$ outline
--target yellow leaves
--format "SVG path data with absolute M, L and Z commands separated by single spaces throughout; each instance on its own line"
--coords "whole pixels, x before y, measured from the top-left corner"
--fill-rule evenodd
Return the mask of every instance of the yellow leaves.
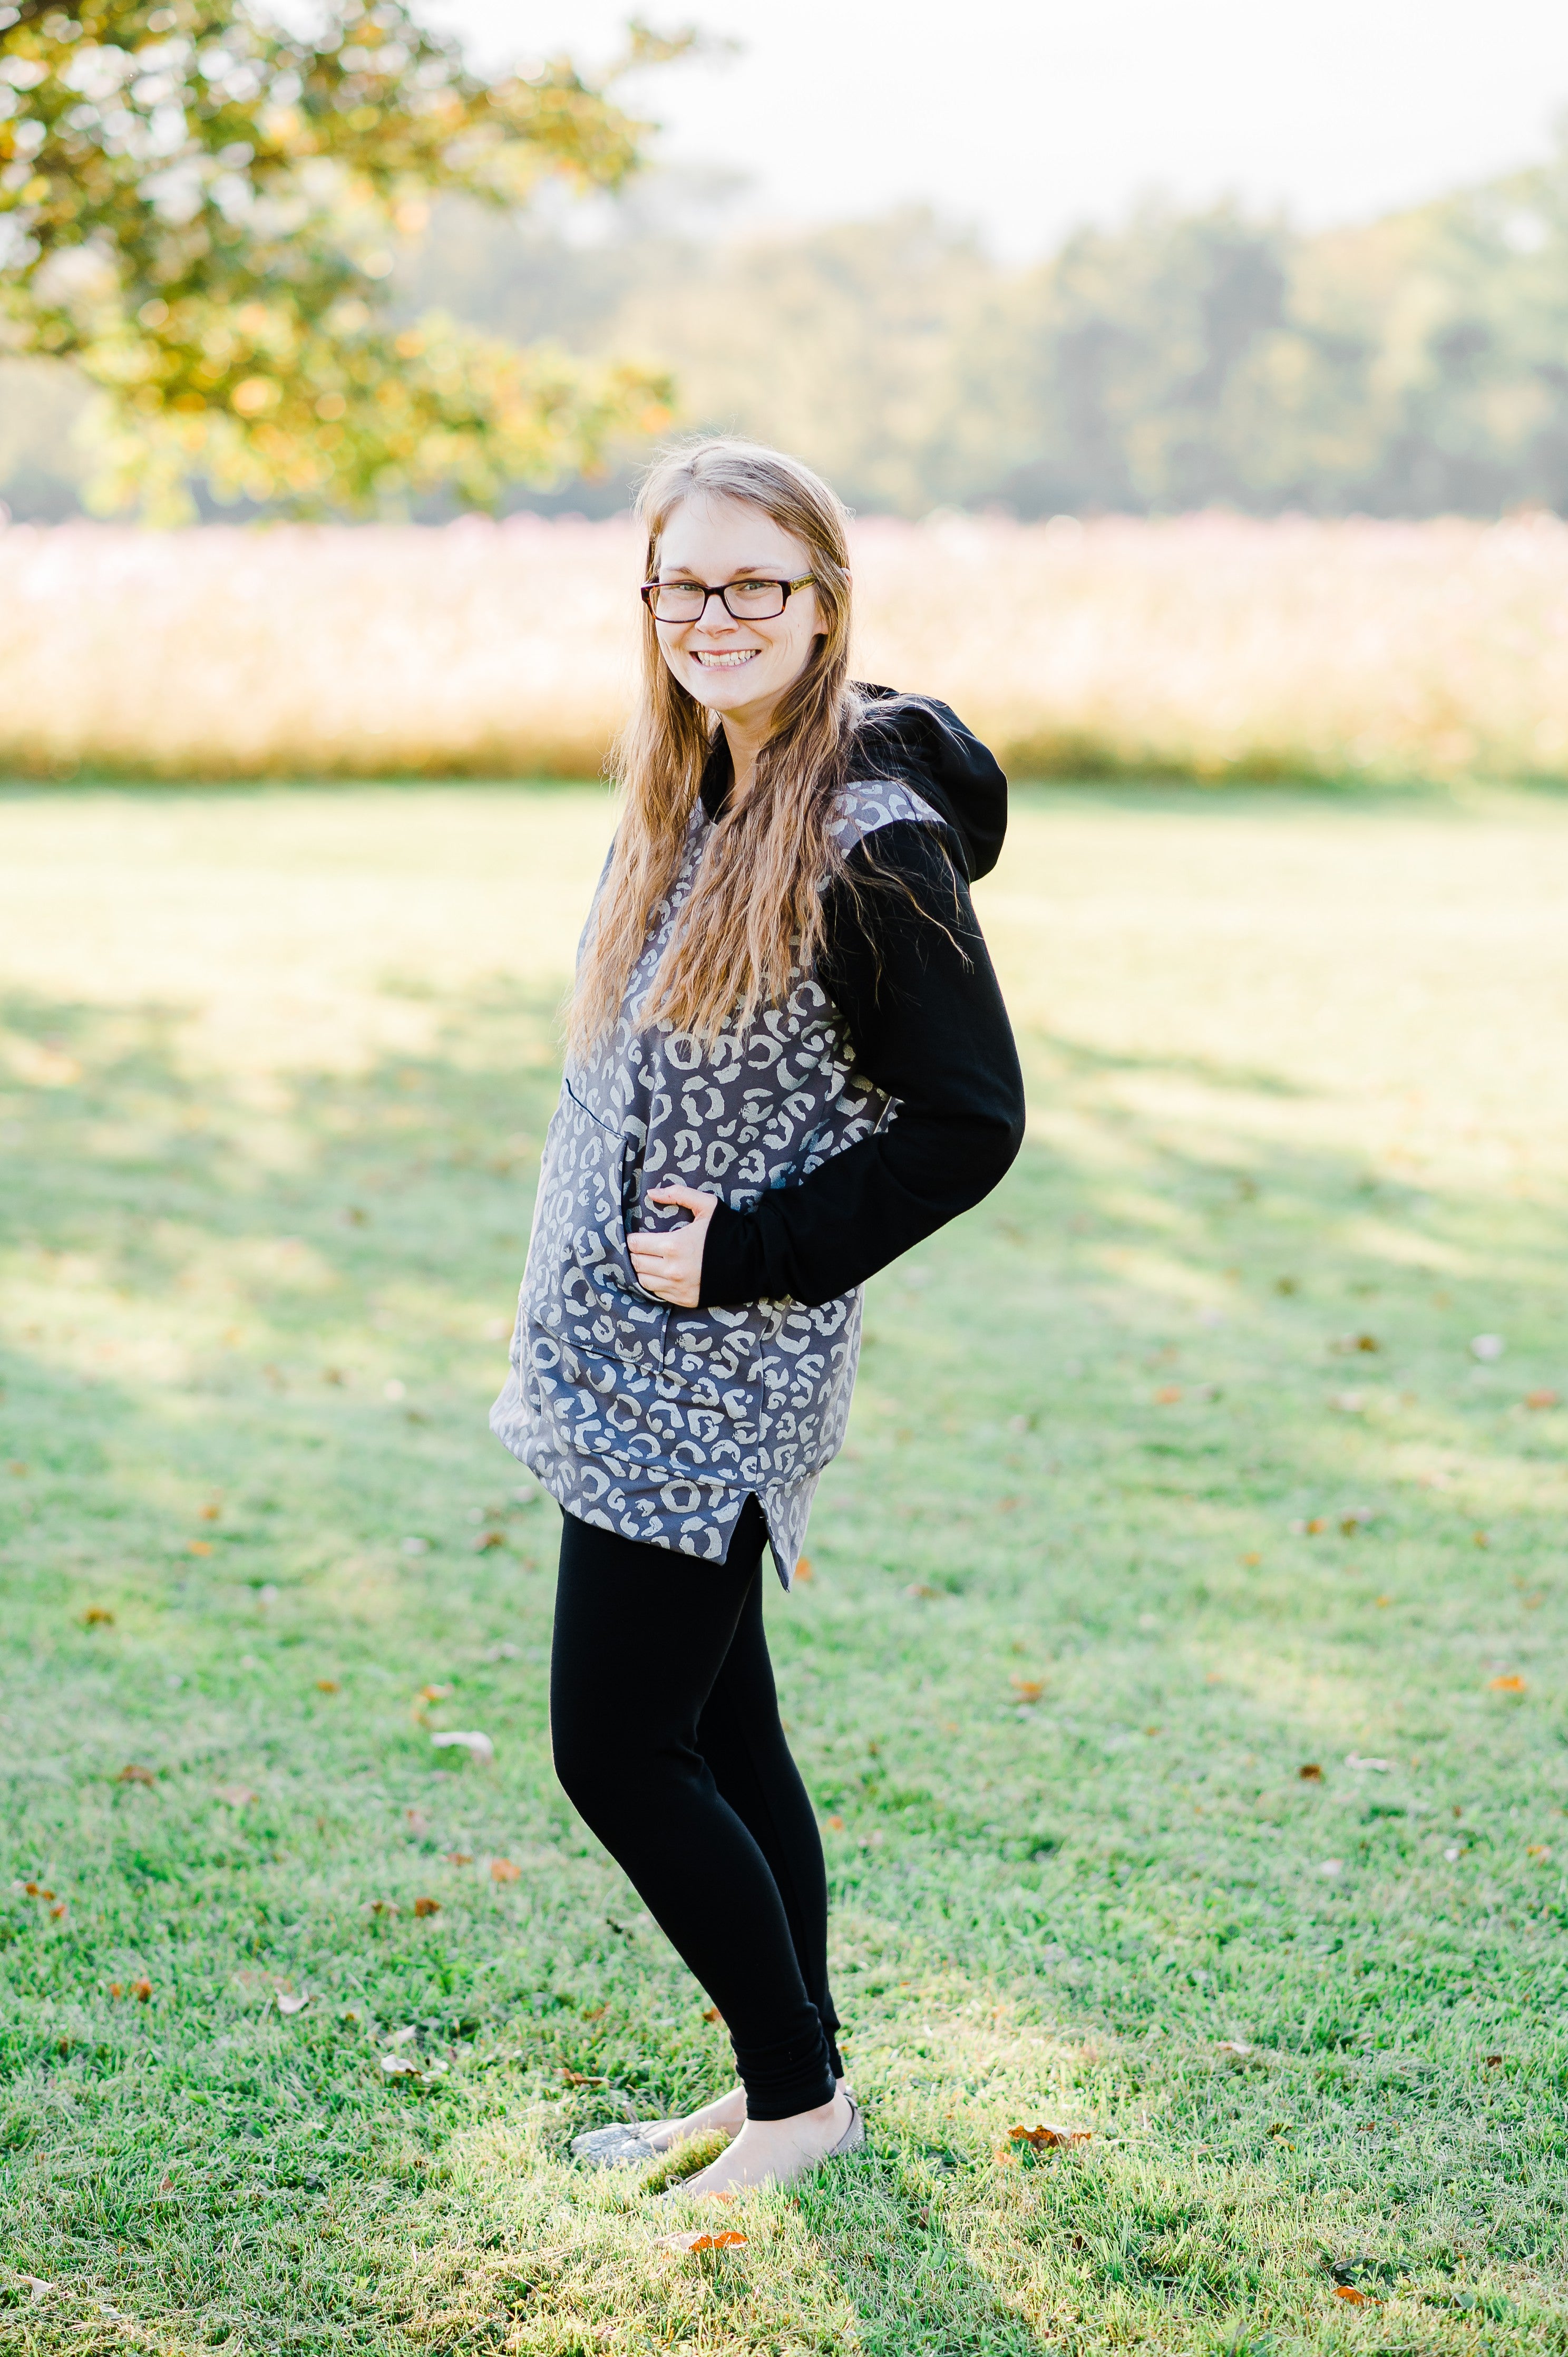
M 793 1575 L 795 1581 L 810 1583 L 814 1577 L 812 1558 L 802 1555 L 798 1558 Z
M 252 375 L 241 380 L 233 388 L 230 396 L 230 405 L 242 418 L 253 419 L 277 406 L 281 399 L 281 388 L 271 379 Z
M 1075 2147 L 1092 2140 L 1092 2131 L 1074 2130 L 1037 2124 L 1032 2128 L 1019 2124 L 1008 2130 L 1010 2140 L 1015 2143 L 1022 2142 L 1036 2151 Z
M 115 1617 L 113 1610 L 99 1605 L 88 1608 L 81 1617 L 81 1625 L 85 1628 L 114 1625 Z
M 655 2238 L 654 2247 L 682 2254 L 696 2254 L 746 2244 L 747 2238 L 745 2233 L 734 2229 L 720 2229 L 677 2233 Z
M 1528 1857 L 1543 1863 L 1550 1860 L 1552 1854 L 1550 1846 L 1537 1843 L 1527 1846 L 1526 1854 Z
M 456 1867 L 465 1867 L 473 1863 L 472 1854 L 456 1850 L 451 1850 L 444 1854 L 446 1861 Z
M 214 1553 L 213 1544 L 209 1540 L 200 1539 L 189 1542 L 187 1550 L 189 1555 L 199 1557 L 209 1556 Z
M 429 1918 L 441 1910 L 441 1901 L 432 1897 L 417 1897 L 413 1902 L 413 1912 L 417 1918 Z
M 1164 1405 L 1176 1404 L 1183 1398 L 1183 1386 L 1172 1383 L 1166 1383 L 1156 1388 L 1153 1395 L 1155 1404 Z
M 114 1781 L 123 1784 L 154 1787 L 156 1781 L 156 1771 L 144 1765 L 133 1762 L 125 1764 L 118 1772 Z
M 1528 1409 L 1540 1411 L 1552 1408 L 1560 1405 L 1560 1395 L 1556 1391 L 1548 1387 L 1539 1387 L 1526 1394 L 1524 1405 Z
M 340 1682 L 336 1679 L 322 1677 L 315 1681 L 316 1690 L 326 1695 L 335 1695 L 341 1691 Z
M 1018 1702 L 1026 1706 L 1031 1706 L 1038 1702 L 1046 1690 L 1046 1682 L 1011 1674 L 1009 1683 Z
M 513 1884 L 521 1878 L 522 1868 L 518 1865 L 505 1857 L 495 1857 L 489 1862 L 489 1869 L 490 1879 L 499 1885 Z
M 149 1978 L 140 1977 L 126 1985 L 115 1981 L 109 1983 L 107 1993 L 112 1999 L 119 1999 L 128 1995 L 142 2004 L 149 2003 L 154 1994 L 153 1985 Z
M 1371 2295 L 1353 2286 L 1337 2284 L 1333 2287 L 1333 2295 L 1336 2298 L 1356 2305 L 1380 2305 Z
M 1523 1676 L 1517 1674 L 1506 1674 L 1493 1676 L 1488 1682 L 1488 1689 L 1494 1692 L 1511 1695 L 1523 1694 L 1527 1689 L 1527 1683 Z

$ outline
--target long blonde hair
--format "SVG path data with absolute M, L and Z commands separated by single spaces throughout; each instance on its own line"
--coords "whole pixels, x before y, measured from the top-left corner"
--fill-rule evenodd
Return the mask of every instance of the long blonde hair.
M 731 1020 L 740 1028 L 786 996 L 796 970 L 810 969 L 822 942 L 822 887 L 843 870 L 843 856 L 831 832 L 834 801 L 847 775 L 850 746 L 861 707 L 848 683 L 850 585 L 845 511 L 831 489 L 799 460 L 759 445 L 725 436 L 677 446 L 660 455 L 642 485 L 636 510 L 648 533 L 645 580 L 656 576 L 661 538 L 672 511 L 691 496 L 737 500 L 756 507 L 808 547 L 822 628 L 802 673 L 781 700 L 749 788 L 733 801 L 706 843 L 690 894 L 639 1015 L 642 1023 L 665 1020 L 711 1046 Z M 690 817 L 717 733 L 713 716 L 673 676 L 660 653 L 654 619 L 644 608 L 639 701 L 614 759 L 623 804 L 612 862 L 596 902 L 571 1006 L 569 1044 L 585 1054 L 617 1021 L 630 974 L 680 868 Z

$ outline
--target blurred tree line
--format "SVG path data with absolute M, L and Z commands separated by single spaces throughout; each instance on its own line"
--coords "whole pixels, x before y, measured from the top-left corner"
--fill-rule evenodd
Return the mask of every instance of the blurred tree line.
M 725 192 L 650 174 L 594 211 L 548 201 L 515 214 L 458 196 L 438 199 L 421 239 L 406 245 L 387 287 L 390 331 L 435 312 L 468 329 L 582 362 L 630 367 L 629 383 L 674 379 L 680 424 L 739 428 L 801 451 L 863 511 L 1002 507 L 1026 518 L 1060 511 L 1165 512 L 1223 503 L 1252 513 L 1491 514 L 1525 503 L 1568 511 L 1568 147 L 1553 163 L 1359 227 L 1309 235 L 1227 205 L 1193 214 L 1150 206 L 1117 229 L 1084 229 L 1034 267 L 1003 266 L 962 231 L 918 210 L 789 235 L 726 235 Z M 18 512 L 63 512 L 75 502 L 67 381 L 38 362 L 0 368 L 0 491 Z M 502 504 L 611 513 L 623 502 L 632 457 L 617 468 L 542 492 L 516 485 Z M 413 511 L 450 512 L 436 496 Z
M 1093 510 L 1157 513 L 1221 503 L 1255 513 L 1492 514 L 1523 503 L 1568 510 L 1568 148 L 1554 163 L 1359 227 L 1308 235 L 1226 204 L 1198 214 L 1148 208 L 1117 229 L 1084 229 L 1035 267 L 1004 268 L 962 231 L 918 211 L 783 237 L 724 240 L 649 183 L 619 208 L 608 233 L 586 242 L 566 225 L 485 220 L 460 205 L 441 210 L 407 279 L 411 305 L 432 301 L 524 342 L 550 337 L 584 354 L 624 354 L 674 373 L 683 422 L 741 428 L 809 455 L 863 512 L 1000 506 L 1025 517 Z M 621 495 L 616 483 L 570 485 L 555 503 L 605 512 Z

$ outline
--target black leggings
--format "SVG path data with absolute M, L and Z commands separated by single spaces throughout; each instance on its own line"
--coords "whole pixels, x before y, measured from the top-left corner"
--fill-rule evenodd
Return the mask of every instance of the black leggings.
M 780 2119 L 828 2103 L 843 2069 L 834 2039 L 838 2025 L 826 1978 L 826 1870 L 813 1809 L 784 1738 L 764 1630 L 762 1598 L 764 1519 L 755 1496 L 748 1498 L 723 1565 L 699 1560 L 564 1517 L 551 1664 L 551 1727 L 555 1770 L 571 1801 L 618 1862 L 727 2024 L 751 2118 Z

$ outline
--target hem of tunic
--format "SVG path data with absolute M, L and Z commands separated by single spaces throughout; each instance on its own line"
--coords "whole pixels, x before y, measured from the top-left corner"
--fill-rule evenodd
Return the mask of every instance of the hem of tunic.
M 822 1467 L 781 1483 L 729 1484 L 675 1467 L 639 1466 L 638 1481 L 652 1488 L 660 1478 L 702 1489 L 709 1497 L 700 1516 L 693 1513 L 689 1532 L 671 1534 L 667 1528 L 628 1529 L 625 1516 L 617 1519 L 598 1502 L 582 1498 L 584 1473 L 589 1469 L 604 1483 L 603 1494 L 628 1489 L 629 1477 L 607 1470 L 601 1458 L 553 1443 L 521 1410 L 521 1388 L 515 1372 L 490 1410 L 489 1427 L 503 1446 L 532 1472 L 564 1512 L 579 1520 L 664 1550 L 722 1562 L 747 1497 L 757 1495 L 765 1517 L 769 1549 L 779 1581 L 787 1592 L 792 1588 Z M 716 1537 L 723 1541 L 716 1553 L 702 1541 Z

